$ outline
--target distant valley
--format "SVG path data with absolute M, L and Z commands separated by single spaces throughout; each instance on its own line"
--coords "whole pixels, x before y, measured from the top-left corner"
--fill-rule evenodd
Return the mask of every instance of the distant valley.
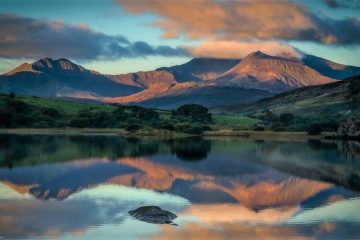
M 242 59 L 225 59 L 195 58 L 184 64 L 171 67 L 164 67 L 151 71 L 112 75 L 103 74 L 87 69 L 66 59 L 55 60 L 48 58 L 39 60 L 31 64 L 25 63 L 5 74 L 0 76 L 0 93 L 7 93 L 12 92 L 19 95 L 64 98 L 75 98 L 81 100 L 93 100 L 101 102 L 138 105 L 166 109 L 172 109 L 187 103 L 197 103 L 209 107 L 215 107 L 246 103 L 270 97 L 286 91 L 303 87 L 332 83 L 360 73 L 360 67 L 342 65 L 314 56 L 306 55 L 301 59 L 286 58 L 270 56 L 260 52 L 254 52 Z

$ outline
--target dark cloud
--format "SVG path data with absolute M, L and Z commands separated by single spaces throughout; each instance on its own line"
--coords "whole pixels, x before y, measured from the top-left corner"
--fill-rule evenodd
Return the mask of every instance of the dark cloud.
M 333 8 L 338 8 L 339 6 L 338 2 L 336 1 L 338 0 L 324 0 L 325 4 L 330 7 Z
M 55 21 L 41 20 L 30 18 L 26 18 L 14 15 L 4 14 L 0 14 L 0 57 L 7 58 L 39 58 L 46 57 L 59 58 L 64 57 L 74 59 L 90 60 L 99 59 L 109 59 L 125 57 L 144 57 L 152 55 L 177 56 L 186 54 L 183 50 L 166 46 L 159 46 L 155 47 L 143 42 L 130 42 L 123 36 L 111 36 L 91 30 L 86 24 L 72 25 L 66 24 L 60 21 Z
M 360 1 L 358 0 L 323 0 L 324 2 L 328 7 L 336 9 L 337 8 L 353 8 L 360 9 Z
M 360 22 L 358 18 L 354 18 L 336 19 L 315 13 L 305 6 L 297 2 L 283 0 L 273 1 L 226 1 L 208 0 L 186 1 L 181 2 L 177 1 L 167 1 L 166 4 L 161 0 L 136 1 L 122 0 L 117 0 L 120 5 L 128 12 L 135 14 L 151 13 L 156 15 L 160 18 L 152 24 L 162 29 L 164 38 L 176 38 L 182 35 L 192 39 L 233 40 L 245 40 L 254 39 L 271 41 L 276 40 L 293 40 L 308 41 L 327 44 L 338 45 L 355 45 L 360 44 Z M 334 7 L 341 6 L 345 4 L 358 5 L 359 1 L 343 0 L 333 0 L 326 2 Z

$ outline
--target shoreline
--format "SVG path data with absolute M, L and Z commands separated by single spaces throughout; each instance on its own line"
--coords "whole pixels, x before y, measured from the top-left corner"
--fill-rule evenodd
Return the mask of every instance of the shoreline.
M 127 132 L 123 129 L 112 129 L 106 128 L 102 129 L 92 128 L 52 128 L 48 129 L 44 128 L 43 129 L 27 128 L 17 128 L 13 129 L 0 129 L 0 134 L 4 134 L 43 135 L 49 134 L 62 135 L 106 135 L 115 136 L 119 135 L 124 136 L 143 136 L 166 137 L 180 137 L 199 136 L 197 135 L 192 135 L 184 133 L 176 133 L 167 131 L 159 130 L 143 131 L 132 133 Z M 239 131 L 225 130 L 218 131 L 208 131 L 204 132 L 201 136 L 206 137 L 241 137 L 255 139 L 280 139 L 297 140 L 310 139 L 325 140 L 335 136 L 335 133 L 329 132 L 325 132 L 320 135 L 309 135 L 305 132 L 284 132 L 262 131 L 255 131 L 243 130 Z

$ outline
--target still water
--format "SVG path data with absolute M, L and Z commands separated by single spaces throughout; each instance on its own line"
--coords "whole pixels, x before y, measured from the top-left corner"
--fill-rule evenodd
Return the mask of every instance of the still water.
M 187 239 L 228 239 L 360 239 L 360 143 L 353 142 L 287 141 L 260 141 L 237 138 L 215 138 L 211 139 L 195 138 L 164 139 L 150 138 L 127 138 L 116 136 L 102 136 L 0 135 L 0 239 Z M 178 226 L 142 222 L 131 217 L 127 212 L 146 205 L 155 205 L 178 215 L 174 221 Z

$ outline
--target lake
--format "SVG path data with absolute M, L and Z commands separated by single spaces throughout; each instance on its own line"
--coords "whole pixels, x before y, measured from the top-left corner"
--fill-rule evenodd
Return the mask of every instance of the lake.
M 0 135 L 0 239 L 176 239 L 267 239 L 360 239 L 360 143 L 310 140 L 296 141 L 254 140 L 243 138 L 202 138 L 198 137 L 170 139 L 148 138 L 128 138 L 117 136 L 20 135 Z M 178 225 L 148 223 L 131 217 L 128 212 L 142 206 L 158 206 L 177 215 L 174 223 Z

